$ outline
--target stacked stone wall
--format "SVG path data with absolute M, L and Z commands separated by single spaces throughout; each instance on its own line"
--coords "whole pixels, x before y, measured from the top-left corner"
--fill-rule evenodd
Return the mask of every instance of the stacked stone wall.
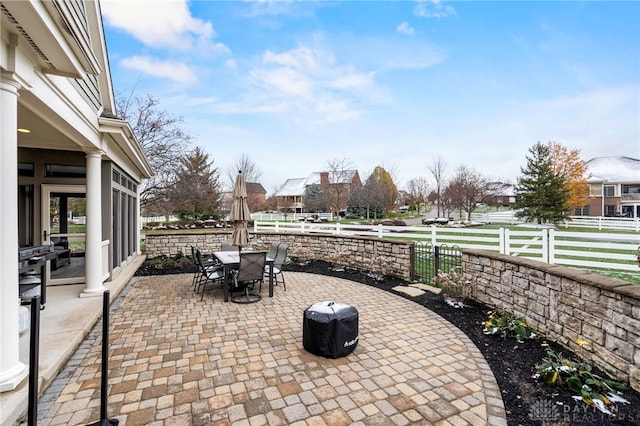
M 357 237 L 338 235 L 317 235 L 301 233 L 273 233 L 260 232 L 251 234 L 249 249 L 268 251 L 272 242 L 283 242 L 289 244 L 288 257 L 306 260 L 316 259 L 330 262 L 335 265 L 352 267 L 360 270 L 410 281 L 413 277 L 413 256 L 414 246 L 413 242 L 394 241 L 370 237 Z M 222 242 L 230 240 L 230 231 L 204 231 L 202 232 L 150 234 L 145 237 L 145 252 L 150 258 L 162 255 L 172 256 L 179 253 L 190 255 L 192 245 L 206 253 L 219 250 Z
M 529 259 L 476 250 L 463 250 L 463 268 L 471 278 L 474 298 L 488 305 L 526 319 L 527 323 L 536 329 L 548 339 L 559 343 L 572 351 L 588 362 L 606 372 L 615 379 L 630 383 L 633 388 L 640 391 L 640 285 L 562 266 L 552 265 Z M 578 339 L 589 342 L 585 345 L 577 343 Z

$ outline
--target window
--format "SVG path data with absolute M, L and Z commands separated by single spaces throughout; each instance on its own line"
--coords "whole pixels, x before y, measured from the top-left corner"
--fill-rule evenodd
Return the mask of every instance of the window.
M 27 177 L 34 177 L 34 164 L 32 163 L 27 163 L 19 162 L 18 165 L 18 176 Z
M 574 214 L 577 216 L 589 216 L 590 212 L 590 208 L 589 206 L 585 206 L 581 208 L 576 208 Z
M 47 164 L 45 167 L 45 177 L 57 177 L 78 178 L 82 178 L 86 176 L 86 166 L 68 165 Z
M 615 185 L 604 185 L 604 196 L 607 197 L 614 197 L 615 195 Z
M 610 217 L 615 215 L 615 205 L 605 205 L 604 217 L 605 216 Z

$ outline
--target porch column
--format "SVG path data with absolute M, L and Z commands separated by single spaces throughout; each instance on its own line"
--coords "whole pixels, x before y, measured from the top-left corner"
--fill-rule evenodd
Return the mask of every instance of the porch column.
M 96 150 L 86 153 L 86 223 L 85 256 L 85 265 L 86 287 L 80 295 L 82 297 L 101 296 L 106 289 L 103 285 L 102 274 L 102 238 L 101 175 L 101 163 L 102 151 Z
M 16 388 L 28 374 L 28 367 L 19 360 L 19 333 L 18 314 L 19 310 L 18 233 L 18 216 L 17 212 L 18 186 L 17 111 L 18 90 L 21 86 L 13 77 L 11 73 L 0 70 L 0 168 L 2 175 L 0 182 L 0 200 L 7 204 L 5 208 L 0 209 L 0 273 L 0 337 L 2 341 L 0 348 L 0 392 L 10 391 Z

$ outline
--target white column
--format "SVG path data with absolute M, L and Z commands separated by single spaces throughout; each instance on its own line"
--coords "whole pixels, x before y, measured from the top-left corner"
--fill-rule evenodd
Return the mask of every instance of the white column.
M 102 152 L 97 150 L 86 153 L 86 216 L 85 267 L 86 285 L 79 297 L 101 296 L 106 289 L 103 285 L 102 278 L 102 228 L 101 185 L 101 162 Z
M 0 168 L 2 175 L 0 182 L 0 200 L 9 204 L 0 210 L 0 279 L 0 366 L 0 392 L 10 391 L 16 388 L 28 374 L 28 367 L 19 361 L 19 338 L 18 315 L 19 300 L 18 253 L 18 216 L 17 209 L 18 189 L 17 166 L 18 160 L 17 137 L 17 104 L 19 84 L 7 73 L 1 70 L 0 79 Z

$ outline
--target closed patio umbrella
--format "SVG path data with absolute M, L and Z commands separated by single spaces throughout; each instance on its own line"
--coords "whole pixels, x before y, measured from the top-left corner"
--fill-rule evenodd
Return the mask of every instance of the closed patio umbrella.
M 235 182 L 230 213 L 230 220 L 233 222 L 234 226 L 233 232 L 231 236 L 231 243 L 240 249 L 248 244 L 249 237 L 247 227 L 248 221 L 251 219 L 250 212 L 247 201 L 247 195 L 246 184 L 241 170 L 239 172 Z

